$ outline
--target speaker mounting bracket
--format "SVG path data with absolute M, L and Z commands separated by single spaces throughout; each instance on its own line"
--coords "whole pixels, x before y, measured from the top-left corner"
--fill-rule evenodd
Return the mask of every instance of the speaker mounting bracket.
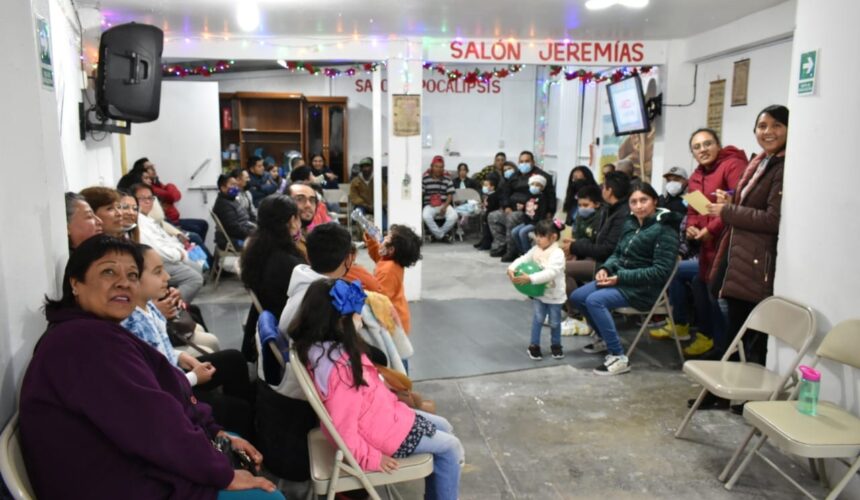
M 131 135 L 131 122 L 113 121 L 102 116 L 97 107 L 94 106 L 89 109 L 86 108 L 84 103 L 80 101 L 79 105 L 80 127 L 80 140 L 85 140 L 87 132 L 98 131 L 112 133 L 119 133 L 127 135 Z M 92 115 L 96 121 L 89 119 Z

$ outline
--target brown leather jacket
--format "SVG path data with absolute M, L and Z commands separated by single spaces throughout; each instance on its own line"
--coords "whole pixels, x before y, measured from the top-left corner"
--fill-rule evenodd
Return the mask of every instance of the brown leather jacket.
M 729 230 L 724 233 L 710 278 L 719 279 L 719 267 L 728 251 L 728 261 L 720 293 L 721 297 L 732 298 L 757 303 L 773 294 L 773 284 L 781 210 L 784 156 L 778 156 L 770 159 L 763 174 L 750 189 L 743 202 L 725 206 L 721 213 L 721 218 Z M 734 199 L 739 201 L 741 192 L 750 179 L 746 179 L 738 187 Z

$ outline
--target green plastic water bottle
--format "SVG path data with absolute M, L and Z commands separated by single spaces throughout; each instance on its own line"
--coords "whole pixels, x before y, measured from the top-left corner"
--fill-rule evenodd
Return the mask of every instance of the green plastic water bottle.
M 821 374 L 820 372 L 806 365 L 802 365 L 798 368 L 801 373 L 801 379 L 796 406 L 799 412 L 807 415 L 814 416 L 817 414 L 817 406 L 819 394 Z

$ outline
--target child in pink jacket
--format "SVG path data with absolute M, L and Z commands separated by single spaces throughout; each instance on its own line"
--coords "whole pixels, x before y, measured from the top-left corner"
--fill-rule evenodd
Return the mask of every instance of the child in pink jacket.
M 434 472 L 426 478 L 425 499 L 456 500 L 459 492 L 460 469 L 464 459 L 464 450 L 450 423 L 442 417 L 409 408 L 386 387 L 365 352 L 364 345 L 356 333 L 356 325 L 366 297 L 359 284 L 338 280 L 321 279 L 309 285 L 296 318 L 289 328 L 289 334 L 293 341 L 299 358 L 309 369 L 317 390 L 339 434 L 363 470 L 391 472 L 398 468 L 397 459 L 417 453 L 432 453 L 434 457 Z

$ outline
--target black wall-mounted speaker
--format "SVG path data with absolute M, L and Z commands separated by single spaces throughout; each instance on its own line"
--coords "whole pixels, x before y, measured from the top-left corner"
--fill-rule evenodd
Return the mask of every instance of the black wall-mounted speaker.
M 105 117 L 135 123 L 142 123 L 156 120 L 159 116 L 162 73 L 161 62 L 163 47 L 163 32 L 158 27 L 134 23 L 130 23 L 113 27 L 103 33 L 100 42 L 96 89 L 97 102 L 101 112 Z

